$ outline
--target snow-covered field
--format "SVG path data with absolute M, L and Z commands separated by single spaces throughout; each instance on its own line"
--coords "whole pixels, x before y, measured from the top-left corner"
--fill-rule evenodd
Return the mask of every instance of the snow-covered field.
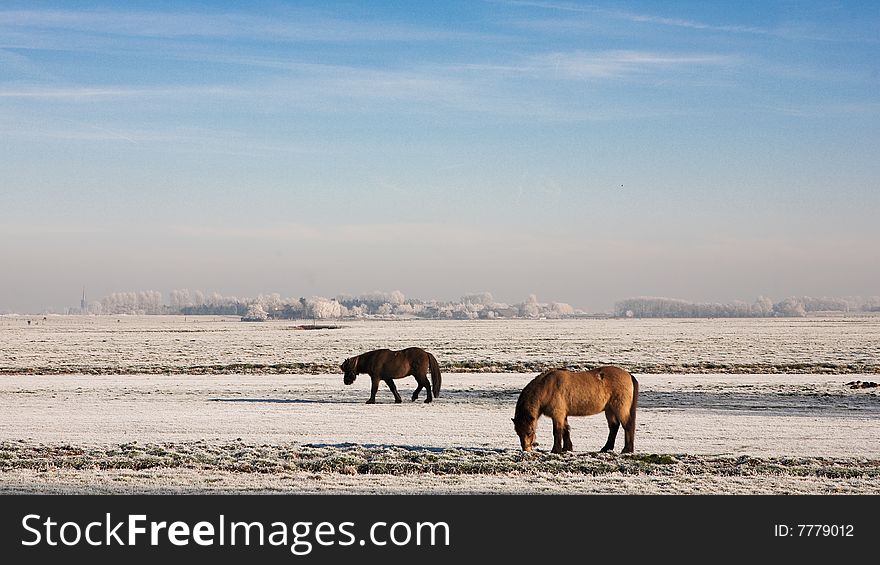
M 0 374 L 48 374 L 71 373 L 112 374 L 147 373 L 335 373 L 342 359 L 358 353 L 384 347 L 395 349 L 416 345 L 433 352 L 447 371 L 482 372 L 533 372 L 547 367 L 619 364 L 637 372 L 666 373 L 758 373 L 880 373 L 880 316 L 819 318 L 707 319 L 611 319 L 428 321 L 341 321 L 337 330 L 298 330 L 312 321 L 240 322 L 238 318 L 162 316 L 0 316 Z
M 243 323 L 230 318 L 0 316 L 0 492 L 170 492 L 585 493 L 880 493 L 880 388 L 852 388 L 851 381 L 879 381 L 880 318 L 721 320 L 601 320 L 342 322 L 336 330 L 297 330 L 294 322 Z M 510 421 L 518 393 L 542 366 L 590 366 L 611 362 L 632 369 L 641 385 L 635 455 L 596 454 L 608 431 L 602 415 L 571 419 L 574 454 L 522 453 Z M 417 344 L 434 352 L 445 371 L 441 397 L 431 404 L 405 402 L 397 406 L 383 384 L 376 405 L 365 405 L 370 381 L 364 374 L 348 388 L 335 368 L 344 358 L 377 347 L 399 348 Z M 542 450 L 553 444 L 549 421 L 542 419 L 538 434 Z M 416 384 L 411 377 L 397 382 L 405 400 Z

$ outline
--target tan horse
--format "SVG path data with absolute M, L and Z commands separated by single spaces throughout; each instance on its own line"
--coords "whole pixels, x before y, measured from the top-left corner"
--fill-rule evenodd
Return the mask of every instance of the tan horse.
M 351 385 L 359 373 L 368 373 L 372 381 L 371 394 L 366 404 L 374 404 L 380 380 L 385 381 L 395 398 L 396 403 L 403 402 L 393 380 L 411 375 L 416 378 L 418 385 L 412 396 L 412 402 L 417 399 L 423 387 L 427 392 L 425 403 L 431 403 L 434 396 L 439 396 L 441 384 L 441 375 L 437 361 L 432 354 L 416 346 L 398 351 L 386 349 L 375 350 L 346 359 L 340 366 L 344 374 L 344 384 Z M 427 380 L 427 373 L 430 369 L 433 385 Z
M 554 438 L 553 453 L 572 450 L 568 416 L 584 416 L 597 414 L 604 411 L 609 427 L 608 439 L 601 452 L 613 450 L 619 427 L 623 425 L 625 433 L 625 444 L 622 453 L 633 452 L 638 392 L 638 382 L 630 373 L 620 367 L 606 366 L 587 371 L 575 372 L 559 369 L 544 371 L 523 388 L 518 399 L 513 423 L 524 451 L 530 451 L 536 445 L 535 438 L 537 421 L 542 414 L 553 419 L 553 432 Z

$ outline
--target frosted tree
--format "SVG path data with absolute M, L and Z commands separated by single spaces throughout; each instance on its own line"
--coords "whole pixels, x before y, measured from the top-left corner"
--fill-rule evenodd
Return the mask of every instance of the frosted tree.
M 797 317 L 801 317 L 806 316 L 806 310 L 802 301 L 795 297 L 789 297 L 774 305 L 774 311 L 778 316 Z
M 754 303 L 752 307 L 752 313 L 757 316 L 768 316 L 772 315 L 773 309 L 773 302 L 768 298 L 764 296 L 759 296 Z
M 137 294 L 132 292 L 115 292 L 102 298 L 101 301 L 102 311 L 108 314 L 137 314 Z
M 329 300 L 327 301 L 321 301 L 317 303 L 316 302 L 315 315 L 318 319 L 338 318 L 342 316 L 342 307 L 336 300 Z
M 391 292 L 386 292 L 376 291 L 360 295 L 356 300 L 359 303 L 368 305 L 373 310 L 378 308 L 383 304 L 387 303 L 393 306 L 403 304 L 406 300 L 405 296 L 399 289 Z
M 494 302 L 493 295 L 489 292 L 483 292 L 481 293 L 469 294 L 461 297 L 460 302 L 464 304 L 472 303 L 470 304 L 488 305 Z
M 393 306 L 397 306 L 405 303 L 405 296 L 400 290 L 395 290 L 388 294 L 388 302 Z
M 540 313 L 540 308 L 535 294 L 530 294 L 526 301 L 520 306 L 520 312 L 522 316 L 531 318 L 535 318 L 539 317 Z
M 324 297 L 312 297 L 305 301 L 305 311 L 308 316 L 317 319 L 321 319 L 338 318 L 343 316 L 343 308 L 341 304 L 334 299 L 330 300 Z
M 552 302 L 550 308 L 550 315 L 555 318 L 559 318 L 572 315 L 574 314 L 574 308 L 570 305 L 566 303 Z
M 268 314 L 261 304 L 258 302 L 253 302 L 249 307 L 246 314 L 245 313 L 244 319 L 250 321 L 264 321 L 268 319 Z
M 367 306 L 362 305 L 358 305 L 352 307 L 348 309 L 350 316 L 357 318 L 363 318 L 368 312 Z
M 413 314 L 414 310 L 412 305 L 404 303 L 394 306 L 393 314 L 401 316 L 408 316 Z
M 145 314 L 154 315 L 162 313 L 162 297 L 161 292 L 150 290 L 138 293 L 137 300 L 137 310 Z
M 388 301 L 377 308 L 376 312 L 378 315 L 387 316 L 393 314 L 393 307 Z
M 169 305 L 173 310 L 178 311 L 182 308 L 191 306 L 193 305 L 191 297 L 188 289 L 173 289 L 169 295 Z
M 267 312 L 279 312 L 284 306 L 284 304 L 279 293 L 272 293 L 267 295 L 261 294 L 258 295 L 255 301 L 261 305 Z

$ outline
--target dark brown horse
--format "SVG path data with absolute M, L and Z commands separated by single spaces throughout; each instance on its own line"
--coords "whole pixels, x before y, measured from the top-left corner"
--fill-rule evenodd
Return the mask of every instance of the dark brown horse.
M 518 399 L 513 420 L 515 430 L 520 439 L 522 450 L 529 451 L 536 445 L 535 436 L 537 421 L 542 414 L 553 419 L 554 442 L 552 452 L 572 451 L 568 416 L 580 416 L 593 415 L 604 411 L 608 423 L 609 431 L 607 442 L 602 448 L 602 452 L 613 450 L 619 427 L 623 425 L 625 433 L 625 444 L 622 453 L 633 452 L 638 392 L 638 382 L 630 373 L 620 367 L 604 366 L 590 371 L 574 372 L 559 369 L 546 371 L 537 376 L 523 388 Z
M 441 375 L 437 361 L 433 355 L 416 346 L 398 351 L 386 349 L 378 349 L 346 359 L 340 366 L 344 374 L 344 384 L 349 385 L 354 382 L 358 374 L 363 373 L 369 374 L 372 381 L 371 394 L 367 404 L 374 404 L 380 380 L 384 381 L 394 395 L 396 403 L 402 403 L 401 398 L 393 381 L 410 375 L 416 378 L 418 385 L 412 396 L 412 401 L 416 401 L 423 387 L 427 392 L 425 403 L 430 403 L 435 396 L 439 396 L 441 385 Z M 432 384 L 427 380 L 427 373 L 430 369 Z

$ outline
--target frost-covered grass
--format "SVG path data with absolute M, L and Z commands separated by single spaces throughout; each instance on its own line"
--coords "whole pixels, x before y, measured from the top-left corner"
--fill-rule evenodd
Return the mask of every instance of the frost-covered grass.
M 297 321 L 271 321 L 258 324 L 242 323 L 238 318 L 163 316 L 51 316 L 43 317 L 0 316 L 4 348 L 0 349 L 0 374 L 267 374 L 318 374 L 335 372 L 344 358 L 376 348 L 400 349 L 416 345 L 432 351 L 446 372 L 536 372 L 551 367 L 585 368 L 607 363 L 618 364 L 638 373 L 780 373 L 801 374 L 880 373 L 880 317 L 656 320 L 608 319 L 433 321 L 342 321 L 339 329 L 300 331 Z
M 129 492 L 214 491 L 373 492 L 382 484 L 381 492 L 416 492 L 439 487 L 445 492 L 603 492 L 603 485 L 630 486 L 629 493 L 698 493 L 715 483 L 707 492 L 825 493 L 880 494 L 880 460 L 862 458 L 710 456 L 680 454 L 548 453 L 525 453 L 515 450 L 401 448 L 393 446 L 363 446 L 261 445 L 196 441 L 158 444 L 125 444 L 97 447 L 0 442 L 0 492 Z M 87 484 L 71 485 L 76 479 L 88 478 Z
M 880 459 L 807 457 L 700 456 L 683 454 L 623 454 L 590 452 L 557 454 L 514 450 L 405 448 L 396 446 L 264 444 L 257 445 L 240 442 L 224 443 L 197 441 L 155 444 L 126 443 L 109 446 L 85 446 L 32 444 L 24 442 L 0 442 L 0 471 L 27 470 L 46 471 L 51 469 L 106 470 L 184 469 L 206 471 L 276 474 L 290 472 L 335 473 L 353 475 L 402 475 L 425 474 L 448 475 L 531 475 L 545 473 L 572 473 L 588 475 L 667 475 L 782 476 L 871 479 L 880 476 Z

